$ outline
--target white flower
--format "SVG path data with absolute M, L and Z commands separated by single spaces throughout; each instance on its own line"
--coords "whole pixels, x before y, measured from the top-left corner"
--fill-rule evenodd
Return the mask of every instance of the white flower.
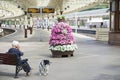
M 65 29 L 63 29 L 62 32 L 63 34 L 67 34 L 67 30 Z
M 64 52 L 65 51 L 73 51 L 79 48 L 77 46 L 76 44 L 72 44 L 70 45 L 63 45 L 51 46 L 48 48 L 51 50 L 60 51 Z
M 56 50 L 60 50 L 60 46 L 56 46 Z
M 62 45 L 61 50 L 63 53 L 65 50 L 65 49 Z

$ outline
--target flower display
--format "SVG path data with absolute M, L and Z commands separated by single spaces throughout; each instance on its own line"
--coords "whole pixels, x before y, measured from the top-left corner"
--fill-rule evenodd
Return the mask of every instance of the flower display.
M 77 49 L 77 45 L 75 44 L 71 44 L 69 45 L 62 45 L 50 46 L 49 49 L 55 51 L 63 51 L 61 52 L 68 51 L 75 51 L 73 50 Z
M 52 28 L 49 42 L 50 46 L 49 48 L 50 50 L 59 51 L 63 51 L 61 52 L 68 51 L 75 51 L 73 50 L 77 49 L 77 45 L 75 43 L 74 36 L 73 38 L 72 30 L 68 24 L 63 22 L 59 22 L 55 24 Z

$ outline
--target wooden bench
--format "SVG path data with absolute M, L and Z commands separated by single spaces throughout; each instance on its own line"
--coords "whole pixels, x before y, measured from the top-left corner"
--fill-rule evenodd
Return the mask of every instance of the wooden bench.
M 0 53 L 0 64 L 11 65 L 15 65 L 16 66 L 15 77 L 16 78 L 18 78 L 18 74 L 21 69 L 22 71 L 22 67 L 18 62 L 17 56 L 12 54 L 6 53 Z

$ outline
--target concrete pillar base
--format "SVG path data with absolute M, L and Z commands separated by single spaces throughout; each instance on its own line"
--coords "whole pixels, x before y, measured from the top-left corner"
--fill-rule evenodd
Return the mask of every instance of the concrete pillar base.
M 108 43 L 114 45 L 120 45 L 120 32 L 109 32 L 109 39 Z

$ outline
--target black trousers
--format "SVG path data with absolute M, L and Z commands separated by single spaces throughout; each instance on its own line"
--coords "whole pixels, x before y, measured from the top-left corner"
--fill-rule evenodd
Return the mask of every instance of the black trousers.
M 28 73 L 29 71 L 30 73 L 31 68 L 27 61 L 29 60 L 27 59 L 22 59 L 24 60 L 20 60 L 19 63 L 22 67 L 23 70 Z

